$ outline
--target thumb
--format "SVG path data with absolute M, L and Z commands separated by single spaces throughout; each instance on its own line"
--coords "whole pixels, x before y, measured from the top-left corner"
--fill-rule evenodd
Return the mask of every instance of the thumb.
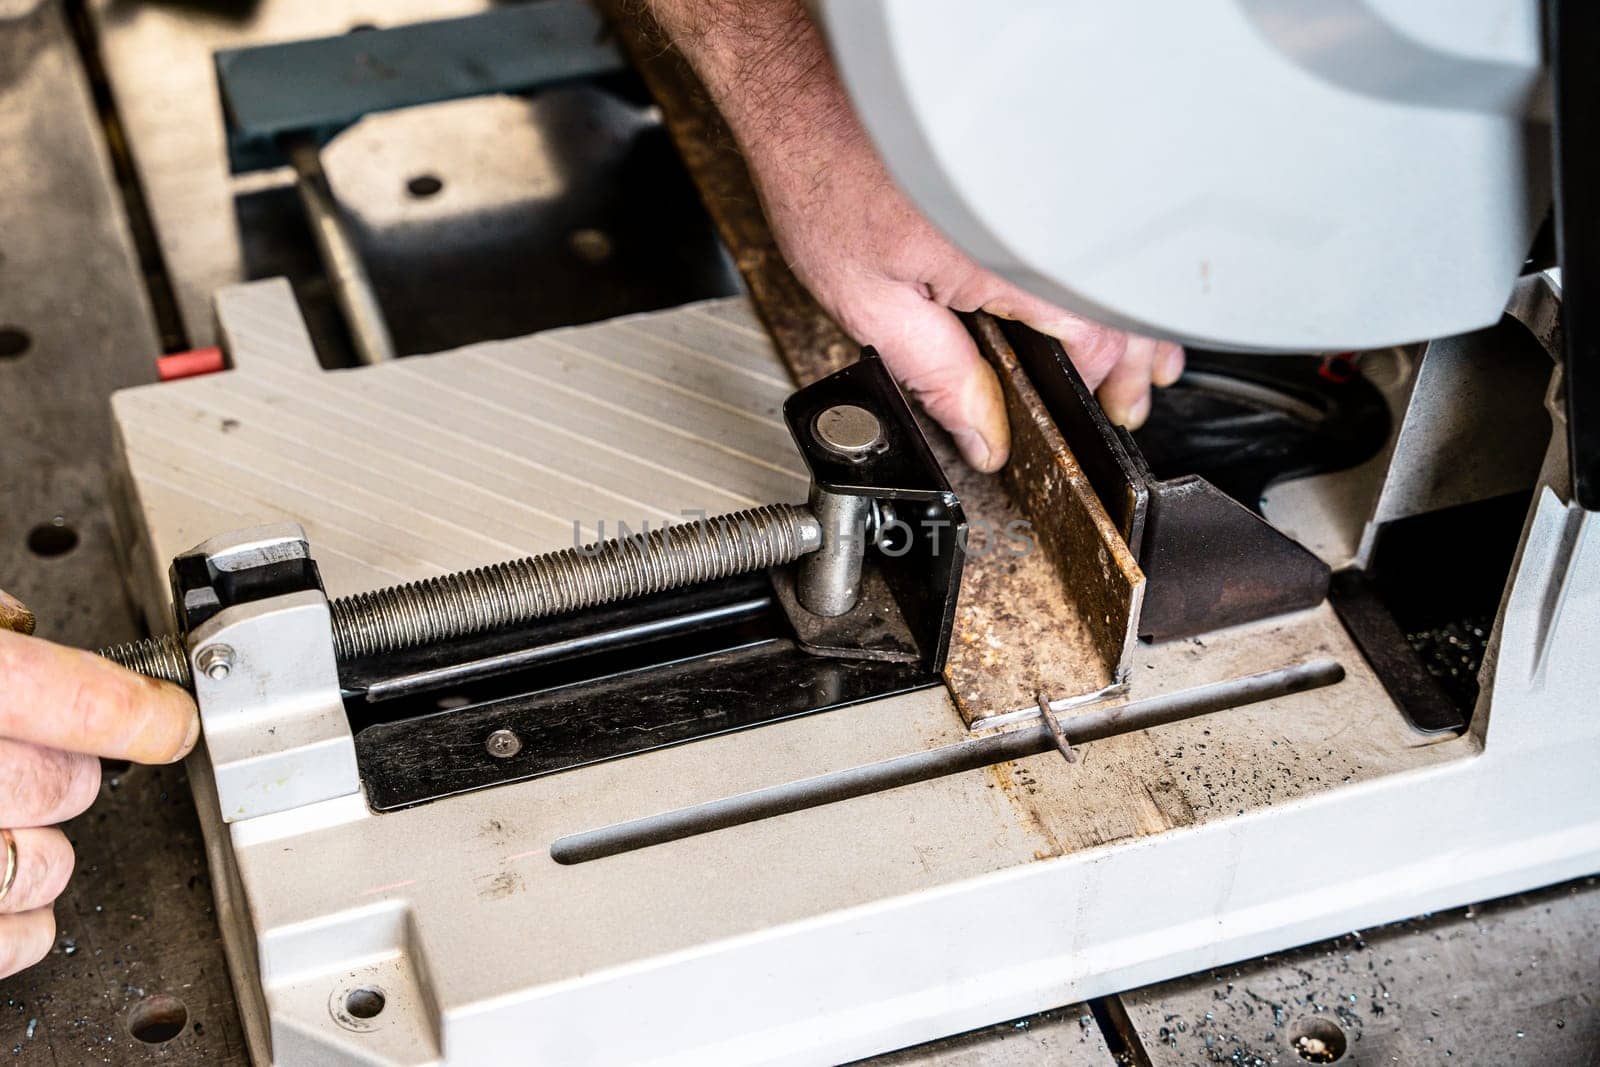
M 0 629 L 0 737 L 67 751 L 149 763 L 170 763 L 187 753 L 199 738 L 200 724 L 194 701 L 179 687 L 132 673 L 99 656 Z
M 994 472 L 1004 465 L 1009 455 L 1010 439 L 1002 391 L 996 374 L 980 354 L 965 327 L 953 312 L 909 289 L 897 289 L 875 303 L 873 319 L 859 332 L 860 340 L 875 347 L 893 374 L 939 424 L 950 432 L 965 461 L 980 472 Z

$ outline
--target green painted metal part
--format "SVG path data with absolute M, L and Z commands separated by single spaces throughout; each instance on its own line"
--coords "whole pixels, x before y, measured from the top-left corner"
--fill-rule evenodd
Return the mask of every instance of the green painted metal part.
M 629 81 L 630 68 L 596 11 L 582 0 L 535 0 L 465 17 L 348 33 L 339 36 L 221 51 L 214 58 L 227 129 L 230 167 L 235 174 L 287 165 L 282 146 L 291 138 L 311 137 L 322 144 L 367 114 L 480 95 L 526 93 L 580 81 Z

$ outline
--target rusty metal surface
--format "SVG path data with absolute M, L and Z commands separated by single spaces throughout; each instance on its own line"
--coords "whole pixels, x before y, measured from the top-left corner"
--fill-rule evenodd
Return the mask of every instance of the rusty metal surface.
M 1040 546 L 1055 568 L 1063 597 L 1074 604 L 1092 638 L 1092 647 L 1106 683 L 1123 675 L 1134 643 L 1146 581 L 1121 532 L 1116 527 L 1017 359 L 1016 355 L 994 318 L 980 312 L 968 320 L 979 347 L 997 371 L 1005 394 L 1013 444 L 1012 458 L 1004 470 L 1005 484 L 1031 522 Z
M 1074 458 L 1135 559 L 1143 559 L 1144 533 L 1150 495 L 1144 468 L 1129 452 L 1134 447 L 1126 430 L 1111 424 L 1060 342 L 1016 320 L 991 320 L 1010 347 L 1022 376 L 1031 386 L 1061 441 Z
M 1000 476 L 980 474 L 965 466 L 947 436 L 936 435 L 933 446 L 973 526 L 983 528 L 973 535 L 960 591 L 950 653 L 945 670 L 946 682 L 967 720 L 1034 705 L 1041 690 L 1056 698 L 1093 691 L 1109 683 L 1090 628 L 1064 595 L 1055 567 L 1043 550 L 1013 551 L 1006 543 L 984 551 L 986 531 L 1004 531 L 1027 521 L 1009 496 Z
M 0 5 L 0 170 L 8 181 L 0 203 L 0 330 L 27 337 L 0 362 L 0 582 L 36 612 L 40 637 L 89 647 L 139 636 L 123 587 L 106 498 L 105 473 L 112 444 L 107 395 L 117 387 L 151 381 L 159 348 L 91 98 L 59 3 L 43 0 L 35 5 Z M 0 1057 L 19 1064 L 134 1063 L 244 1063 L 239 1027 L 222 954 L 194 809 L 182 768 L 108 768 L 96 806 L 64 827 L 77 853 L 77 874 L 55 907 L 59 936 L 42 964 L 0 983 Z M 134 1035 L 160 1036 L 163 1021 L 177 1033 L 168 1043 L 148 1043 Z
M 854 361 L 860 349 L 827 314 L 788 269 L 768 227 L 756 191 L 733 136 L 691 70 L 631 0 L 600 0 L 600 5 L 662 110 L 663 118 L 721 236 L 743 276 L 753 302 L 795 380 L 803 385 Z M 1016 551 L 1000 542 L 989 551 L 973 552 L 967 560 L 945 679 L 967 718 L 1030 705 L 1042 688 L 1057 697 L 1102 686 L 1095 635 L 1063 595 L 1061 583 L 1044 552 Z M 975 530 L 974 540 L 982 547 L 988 530 L 998 542 L 1027 519 L 996 477 L 975 473 L 962 462 L 948 437 L 923 419 L 925 431 Z

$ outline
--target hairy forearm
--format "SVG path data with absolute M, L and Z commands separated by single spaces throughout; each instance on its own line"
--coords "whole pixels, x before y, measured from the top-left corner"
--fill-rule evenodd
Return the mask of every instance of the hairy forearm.
M 648 7 L 671 40 L 700 76 L 750 161 L 759 183 L 765 184 L 776 171 L 810 171 L 823 167 L 840 152 L 871 152 L 819 34 L 801 0 L 648 0 Z

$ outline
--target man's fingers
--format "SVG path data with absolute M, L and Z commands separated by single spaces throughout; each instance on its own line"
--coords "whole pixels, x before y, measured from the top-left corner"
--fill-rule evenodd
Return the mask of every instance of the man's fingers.
M 100 782 L 100 764 L 94 757 L 0 738 L 0 827 L 41 827 L 59 823 L 76 816 L 88 808 L 97 795 Z
M 54 941 L 56 928 L 53 911 L 45 907 L 18 914 L 0 915 L 0 980 L 9 977 L 37 963 L 47 955 Z
M 0 630 L 0 735 L 54 748 L 144 763 L 168 763 L 187 753 L 199 737 L 199 720 L 193 700 L 178 687 L 132 673 L 98 656 Z
M 1098 398 L 1109 419 L 1134 431 L 1143 425 L 1150 413 L 1152 397 L 1150 385 L 1169 386 L 1181 378 L 1185 365 L 1185 354 L 1182 347 L 1174 343 L 1110 331 L 1121 339 L 1122 348 L 1100 382 L 1086 378 L 1091 388 L 1098 388 Z M 1103 342 L 1100 351 L 1108 351 Z M 1074 355 L 1075 366 L 1081 362 Z
M 1004 318 L 1015 319 L 1060 341 L 1090 389 L 1099 389 L 1108 382 L 1111 389 L 1100 394 L 1103 406 L 1109 396 L 1114 421 L 1133 420 L 1132 428 L 1142 423 L 1148 414 L 1148 385 L 1168 386 L 1176 382 L 1184 370 L 1184 350 L 1177 344 L 1132 335 L 1078 316 L 992 276 L 984 276 L 975 289 L 987 298 L 981 301 L 984 310 Z
M 1154 384 L 1160 387 L 1169 386 L 1177 382 L 1183 373 L 1186 364 L 1185 351 L 1181 346 L 1171 342 L 1160 342 L 1157 347 L 1157 352 L 1154 366 L 1153 379 Z
M 1142 426 L 1149 413 L 1151 401 L 1150 389 L 1156 355 L 1157 342 L 1143 337 L 1130 337 L 1123 358 L 1113 367 L 1098 391 L 1100 403 L 1110 421 L 1132 430 Z
M 996 276 L 982 273 L 971 284 L 971 295 L 958 294 L 952 305 L 961 309 L 968 303 L 999 317 L 1018 321 L 1061 342 L 1077 370 L 1091 390 L 1096 389 L 1125 355 L 1129 336 L 1119 331 L 1074 314 L 1043 300 Z
M 16 914 L 46 907 L 53 903 L 65 888 L 74 868 L 74 853 L 68 840 L 60 830 L 53 828 L 32 828 L 13 830 L 18 866 L 11 889 L 0 901 L 0 914 Z M 0 840 L 0 879 L 4 873 L 4 842 Z
M 975 344 L 955 313 L 905 287 L 883 295 L 870 320 L 858 333 L 864 342 L 875 346 L 895 376 L 938 423 L 951 433 L 966 462 L 980 471 L 991 472 L 1003 466 L 1009 454 L 1010 440 L 1002 392 L 994 370 L 980 357 Z

